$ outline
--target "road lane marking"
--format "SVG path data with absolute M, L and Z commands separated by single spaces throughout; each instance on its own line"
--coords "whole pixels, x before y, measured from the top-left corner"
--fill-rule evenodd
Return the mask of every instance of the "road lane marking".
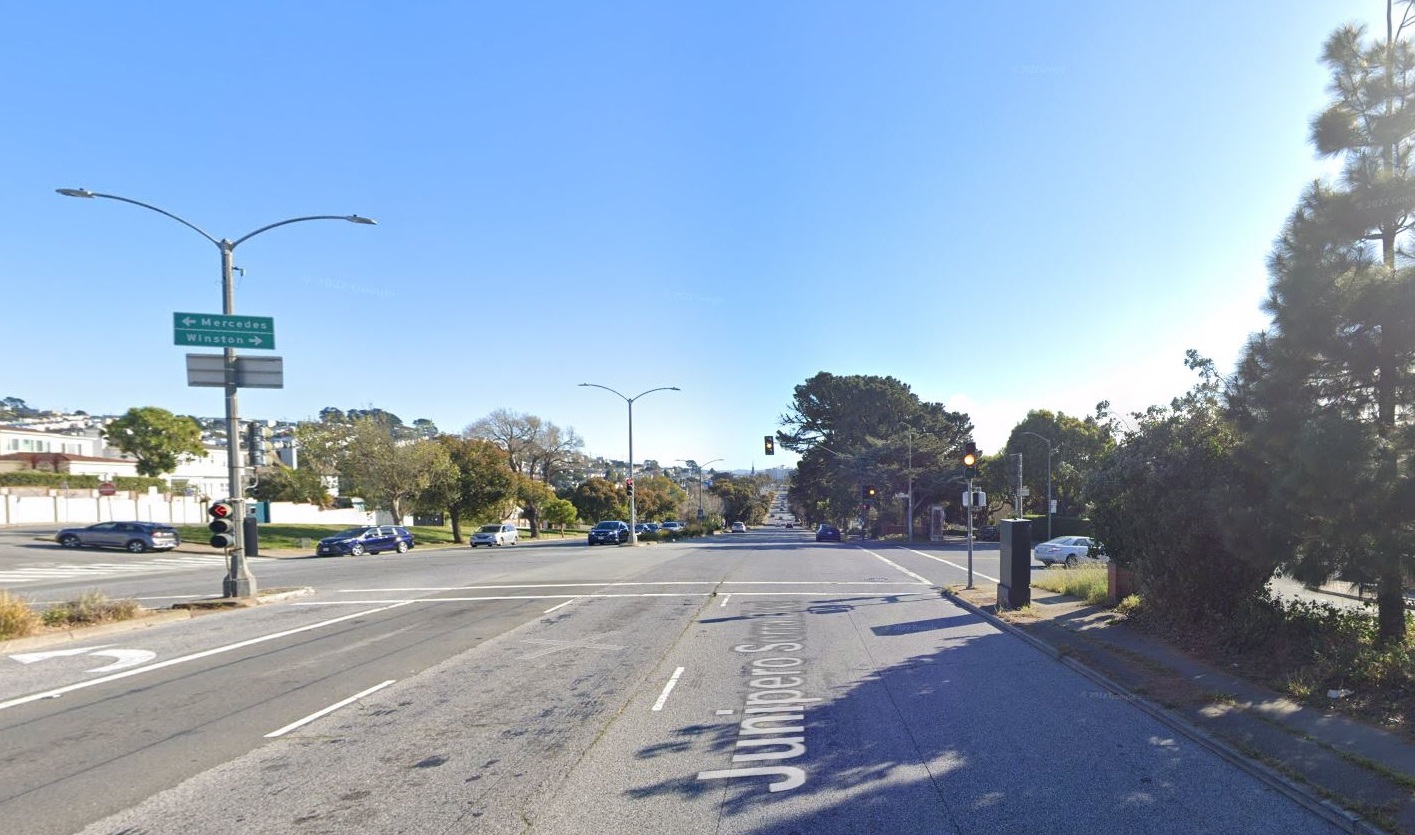
M 966 566 L 962 565 L 922 552 L 913 549 L 905 548 L 905 551 L 937 561 L 966 572 L 968 570 Z M 997 578 L 986 575 L 974 570 L 973 574 L 991 582 L 1002 582 Z
M 685 669 L 684 667 L 678 667 L 668 681 L 651 710 L 656 712 L 662 710 L 669 696 Z
M 724 598 L 719 607 L 726 607 L 732 595 L 729 592 Z
M 610 588 L 624 586 L 716 586 L 734 585 L 757 586 L 831 586 L 908 585 L 901 581 L 886 581 L 861 580 L 857 581 L 671 581 L 635 582 L 559 583 L 504 585 L 488 585 L 441 587 L 399 587 L 332 590 L 336 593 L 369 593 L 475 591 L 490 591 L 495 590 L 555 588 Z
M 576 598 L 571 598 L 544 611 L 543 614 L 549 614 L 565 606 L 567 606 L 574 602 Z
M 374 692 L 393 684 L 397 680 L 388 680 L 374 686 L 283 727 L 264 736 L 268 738 L 274 738 L 296 729 Z
M 0 702 L 0 710 L 6 709 L 44 699 L 56 698 L 68 693 L 152 671 L 301 633 L 353 619 L 404 606 L 416 601 L 397 601 L 376 608 L 348 614 L 316 623 L 250 639 L 136 668 L 129 669 L 99 678 Z
M 398 600 L 394 599 L 352 599 L 332 601 L 309 601 L 293 602 L 288 605 L 310 607 L 325 606 L 374 605 L 419 603 L 558 600 L 631 598 L 693 598 L 707 596 L 702 592 L 684 592 L 680 593 L 637 593 L 615 594 L 488 596 L 482 597 L 433 597 Z M 737 596 L 795 596 L 810 597 L 842 593 L 837 591 L 818 590 L 813 591 L 735 592 Z M 888 594 L 888 597 L 935 596 L 933 592 L 897 592 Z M 880 596 L 871 592 L 862 591 L 854 593 L 857 596 Z M 892 585 L 905 585 L 917 589 L 918 583 L 897 583 Z
M 875 552 L 865 548 L 861 547 L 862 550 L 889 565 L 902 573 L 914 578 L 923 584 L 932 586 L 934 584 L 926 578 L 907 569 Z

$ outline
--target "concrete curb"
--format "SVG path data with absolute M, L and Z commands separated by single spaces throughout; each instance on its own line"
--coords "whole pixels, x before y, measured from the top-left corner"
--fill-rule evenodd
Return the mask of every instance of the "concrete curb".
M 1313 794 L 1305 787 L 1263 764 L 1249 758 L 1233 747 L 1164 708 L 1151 702 L 1065 654 L 1058 648 L 985 611 L 944 588 L 940 595 L 1007 633 L 1017 637 L 1047 655 L 1125 700 L 1161 723 L 1207 749 L 1342 830 L 1357 835 L 1387 835 L 1386 831 L 1371 824 L 1361 817 Z
M 80 627 L 52 633 L 8 640 L 0 642 L 0 654 L 6 654 L 91 638 L 140 630 L 178 620 L 186 620 L 192 618 L 192 613 L 185 610 L 163 610 L 135 619 L 85 627 Z

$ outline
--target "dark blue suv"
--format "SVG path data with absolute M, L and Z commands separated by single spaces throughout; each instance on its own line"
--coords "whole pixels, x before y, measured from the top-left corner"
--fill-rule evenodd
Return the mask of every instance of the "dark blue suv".
M 588 534 L 588 544 L 592 546 L 599 544 L 622 544 L 630 541 L 630 529 L 626 522 L 614 520 L 606 520 L 598 523 Z
M 345 555 L 360 556 L 366 553 L 375 554 L 385 551 L 394 551 L 404 553 L 414 546 L 413 536 L 405 527 L 384 525 L 351 528 L 320 540 L 317 547 L 317 555 Z

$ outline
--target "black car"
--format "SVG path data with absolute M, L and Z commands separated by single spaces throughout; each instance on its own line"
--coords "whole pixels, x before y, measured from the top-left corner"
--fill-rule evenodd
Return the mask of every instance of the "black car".
M 360 556 L 366 553 L 375 554 L 385 551 L 394 551 L 404 553 L 414 546 L 412 533 L 400 526 L 383 525 L 351 528 L 320 540 L 317 547 L 317 555 L 343 555 Z
M 976 537 L 977 541 L 990 542 L 995 542 L 1000 540 L 1000 532 L 998 527 L 990 525 L 981 527 L 977 530 Z
M 60 545 L 68 548 L 91 547 L 107 547 L 122 548 L 132 553 L 140 553 L 152 550 L 171 550 L 181 543 L 180 536 L 174 527 L 159 523 L 136 521 L 127 522 L 109 521 L 82 528 L 69 528 L 58 531 L 55 538 Z
M 622 544 L 630 541 L 630 530 L 628 524 L 622 521 L 612 520 L 606 520 L 598 523 L 588 534 L 588 544 L 592 546 L 600 544 Z
M 842 542 L 842 535 L 840 529 L 835 526 L 827 524 L 822 524 L 816 529 L 815 541 L 820 542 L 825 542 L 829 541 L 838 542 Z

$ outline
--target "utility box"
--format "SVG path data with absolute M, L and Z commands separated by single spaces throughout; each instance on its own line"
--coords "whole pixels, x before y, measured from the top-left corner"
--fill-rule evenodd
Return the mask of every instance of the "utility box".
M 997 598 L 999 609 L 1016 609 L 1030 604 L 1031 544 L 1030 519 L 1002 520 L 999 526 L 1000 542 L 1000 568 Z

